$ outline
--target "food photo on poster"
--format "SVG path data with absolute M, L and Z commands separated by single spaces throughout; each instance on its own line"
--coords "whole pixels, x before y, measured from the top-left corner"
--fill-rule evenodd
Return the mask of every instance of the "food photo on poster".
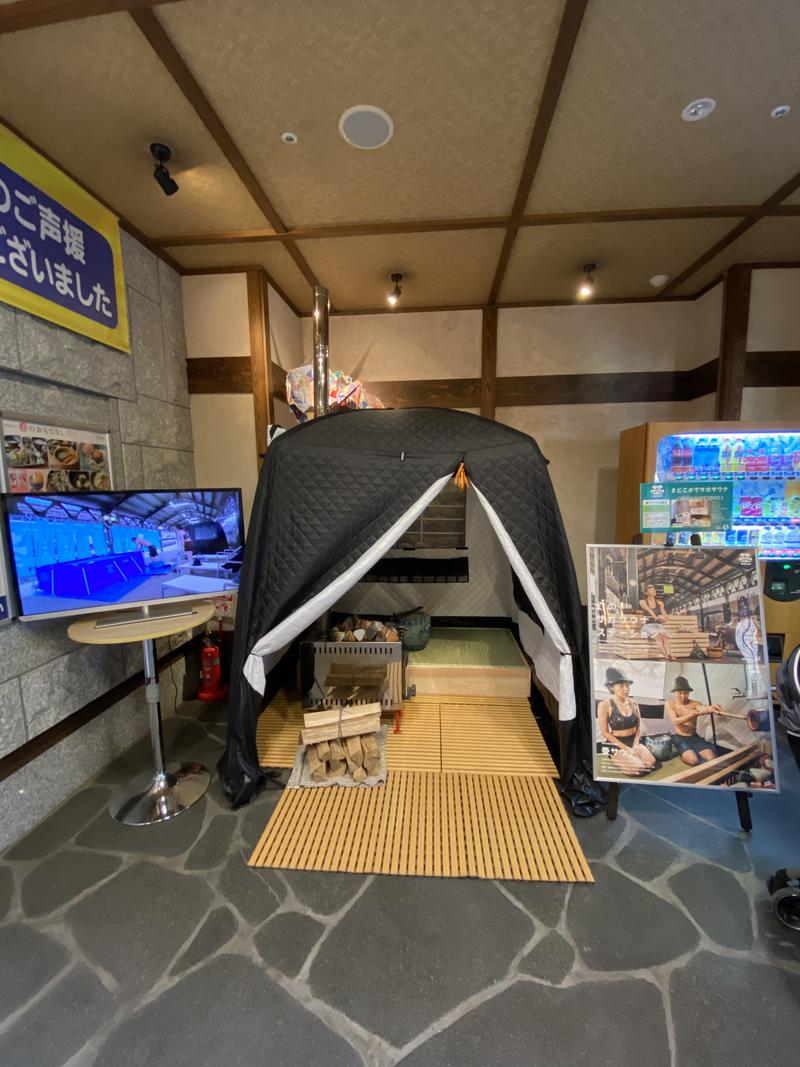
M 652 546 L 588 546 L 595 778 L 619 782 L 635 780 L 663 784 L 744 788 L 775 792 L 778 787 L 769 673 L 765 653 L 758 570 L 755 552 L 732 549 L 702 548 L 677 549 Z
M 27 419 L 2 417 L 3 455 L 6 489 L 10 493 L 67 492 L 96 490 L 109 491 L 112 487 L 110 456 L 110 439 L 106 432 L 94 429 L 57 427 L 43 424 Z

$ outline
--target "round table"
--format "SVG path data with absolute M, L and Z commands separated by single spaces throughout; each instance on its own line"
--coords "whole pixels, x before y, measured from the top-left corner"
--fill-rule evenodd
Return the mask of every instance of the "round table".
M 69 638 L 80 643 L 103 645 L 121 644 L 141 641 L 144 656 L 145 693 L 148 709 L 155 771 L 137 777 L 112 795 L 108 810 L 114 819 L 126 825 L 138 826 L 163 822 L 186 810 L 203 797 L 212 777 L 206 768 L 196 763 L 166 765 L 160 705 L 160 690 L 154 643 L 155 639 L 192 629 L 209 621 L 215 613 L 215 605 L 207 601 L 180 607 L 181 613 L 163 617 L 156 614 L 149 616 L 145 607 L 142 616 L 133 621 L 111 622 L 105 616 L 91 616 L 72 623 L 68 628 Z

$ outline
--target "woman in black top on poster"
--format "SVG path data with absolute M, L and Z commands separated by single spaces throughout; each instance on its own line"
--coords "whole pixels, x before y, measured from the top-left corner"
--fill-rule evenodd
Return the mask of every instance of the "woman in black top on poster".
M 641 720 L 638 704 L 629 697 L 632 680 L 614 667 L 607 667 L 605 683 L 611 697 L 600 702 L 597 709 L 598 730 L 603 739 L 614 746 L 610 759 L 617 768 L 628 775 L 644 775 L 654 769 L 656 761 L 652 753 L 640 742 Z

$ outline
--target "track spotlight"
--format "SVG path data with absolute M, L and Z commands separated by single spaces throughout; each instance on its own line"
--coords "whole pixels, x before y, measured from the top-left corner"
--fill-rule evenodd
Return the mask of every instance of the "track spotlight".
M 584 274 L 584 279 L 578 290 L 578 297 L 585 300 L 593 297 L 595 284 L 594 273 L 598 267 L 596 263 L 591 262 L 584 264 L 581 268 Z
M 151 154 L 156 162 L 154 177 L 166 196 L 170 196 L 177 192 L 179 188 L 178 184 L 171 176 L 166 166 L 172 155 L 172 151 L 169 146 L 161 143 L 151 143 L 150 148 Z
M 401 283 L 403 280 L 404 276 L 402 272 L 395 272 L 390 275 L 390 279 L 394 284 L 394 288 L 387 296 L 388 303 L 392 306 L 396 305 L 402 293 Z

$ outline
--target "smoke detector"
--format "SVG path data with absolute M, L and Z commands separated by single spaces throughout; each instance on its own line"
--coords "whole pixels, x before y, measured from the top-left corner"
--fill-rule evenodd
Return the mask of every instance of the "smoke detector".
M 393 122 L 390 116 L 380 108 L 369 105 L 357 105 L 344 111 L 339 120 L 339 131 L 344 140 L 353 147 L 364 150 L 373 150 L 383 147 L 393 136 Z

